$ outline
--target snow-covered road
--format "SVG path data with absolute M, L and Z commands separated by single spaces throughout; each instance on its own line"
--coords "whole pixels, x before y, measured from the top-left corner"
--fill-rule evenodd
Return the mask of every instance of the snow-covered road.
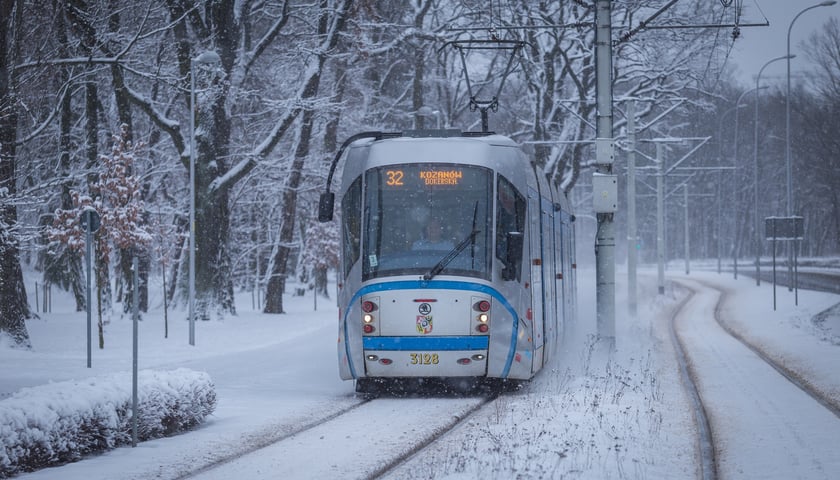
M 723 329 L 714 318 L 721 293 L 699 282 L 680 280 L 695 292 L 677 317 L 677 332 L 684 345 L 694 379 L 698 386 L 714 438 L 719 478 L 829 478 L 840 472 L 840 458 L 837 454 L 837 442 L 840 438 L 840 418 L 786 378 L 747 347 Z

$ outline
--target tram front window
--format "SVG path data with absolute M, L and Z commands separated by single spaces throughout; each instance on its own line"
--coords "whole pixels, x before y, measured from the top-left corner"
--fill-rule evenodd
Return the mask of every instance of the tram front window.
M 363 280 L 392 275 L 425 275 L 446 257 L 450 257 L 440 271 L 441 275 L 462 275 L 489 279 L 490 251 L 490 222 L 489 207 L 492 189 L 491 170 L 482 167 L 451 164 L 403 164 L 370 169 L 365 176 L 363 263 Z

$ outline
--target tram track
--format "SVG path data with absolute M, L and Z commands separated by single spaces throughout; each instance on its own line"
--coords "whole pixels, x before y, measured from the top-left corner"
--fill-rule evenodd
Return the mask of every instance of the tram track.
M 728 292 L 705 282 L 699 281 L 697 282 L 708 288 L 716 290 L 720 292 L 721 296 L 715 308 L 715 319 L 717 324 L 731 336 L 749 349 L 791 383 L 797 387 L 803 392 L 812 398 L 840 419 L 840 406 L 830 398 L 817 389 L 804 377 L 775 359 L 772 354 L 746 339 L 743 335 L 735 330 L 724 320 L 720 310 L 728 298 Z
M 285 432 L 280 432 L 276 435 L 269 435 L 263 436 L 261 440 L 256 442 L 244 449 L 235 452 L 216 461 L 205 465 L 198 469 L 189 472 L 176 478 L 175 480 L 184 480 L 197 478 L 202 475 L 213 470 L 236 461 L 248 455 L 287 440 L 295 436 L 323 425 L 364 405 L 372 401 L 374 398 L 360 398 L 359 402 L 350 405 L 328 415 L 306 423 Z
M 701 478 L 705 480 L 715 480 L 717 476 L 715 461 L 714 441 L 710 424 L 698 388 L 691 371 L 685 347 L 676 332 L 676 321 L 685 306 L 694 296 L 694 291 L 689 289 L 689 295 L 680 302 L 672 312 L 669 324 L 670 337 L 675 351 L 685 390 L 689 397 L 694 415 L 695 423 L 698 430 L 698 436 L 697 440 L 699 453 Z
M 783 383 L 793 387 L 840 420 L 838 405 L 801 375 L 786 366 L 767 351 L 750 340 L 727 323 L 722 311 L 729 294 L 725 289 L 707 282 L 688 280 L 676 282 L 687 289 L 689 293 L 670 314 L 669 329 L 687 394 L 690 398 L 698 431 L 700 478 L 712 480 L 732 472 L 733 464 L 741 468 L 750 462 L 743 459 L 744 449 L 737 445 L 759 435 L 748 428 L 767 429 L 762 423 L 764 413 L 777 419 L 767 421 L 770 430 L 776 429 L 798 442 L 812 432 L 796 426 L 799 415 L 826 420 L 826 415 L 814 411 L 819 409 L 799 396 L 796 404 L 773 398 L 774 394 L 794 396 Z M 758 363 L 768 366 L 776 373 L 777 380 L 767 380 L 771 375 L 768 370 L 761 370 L 761 380 L 755 380 L 760 367 Z M 738 343 L 720 347 L 728 341 L 716 333 L 708 330 L 716 325 L 724 335 Z M 748 354 L 738 351 L 735 345 L 748 349 L 759 362 L 745 359 Z M 750 419 L 733 428 L 732 419 L 740 416 Z M 738 411 L 737 406 L 753 405 L 760 411 Z M 698 321 L 698 312 L 712 318 L 714 322 Z M 706 364 L 717 362 L 726 368 L 712 367 Z M 721 457 L 726 457 L 725 468 L 721 464 Z M 716 292 L 713 301 L 708 292 Z M 709 310 L 712 300 L 715 306 Z
M 366 477 L 366 480 L 373 480 L 385 476 L 414 457 L 466 421 L 474 414 L 495 400 L 500 396 L 497 392 L 486 397 L 482 401 L 466 412 L 466 414 L 456 418 L 442 429 L 436 432 L 435 435 L 428 437 L 403 454 L 393 459 L 381 468 Z
M 498 398 L 499 394 L 494 392 L 481 397 L 430 396 L 424 395 L 391 397 L 386 395 L 378 397 L 362 397 L 358 403 L 232 455 L 202 467 L 178 478 L 182 479 L 263 478 L 336 478 L 335 474 L 348 475 L 355 478 L 380 478 L 427 448 L 447 433 L 455 429 L 483 407 Z M 324 451 L 324 457 L 315 465 L 309 459 L 312 451 Z M 270 473 L 265 471 L 266 465 L 273 467 Z

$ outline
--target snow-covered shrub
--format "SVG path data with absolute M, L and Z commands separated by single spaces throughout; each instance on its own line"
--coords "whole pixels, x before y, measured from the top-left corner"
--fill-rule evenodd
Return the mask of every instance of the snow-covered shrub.
M 21 390 L 0 402 L 0 479 L 14 474 L 78 460 L 87 454 L 129 444 L 132 436 L 132 381 L 130 372 L 80 380 L 60 382 Z M 175 434 L 198 424 L 214 411 L 216 404 L 215 388 L 208 374 L 185 369 L 170 371 L 141 371 L 138 375 L 138 442 Z

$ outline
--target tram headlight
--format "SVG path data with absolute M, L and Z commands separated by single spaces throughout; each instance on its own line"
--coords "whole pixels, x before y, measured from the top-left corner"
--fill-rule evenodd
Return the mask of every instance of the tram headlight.
M 483 323 L 487 323 L 489 319 L 489 315 L 485 313 L 481 313 L 478 317 L 478 321 Z
M 363 322 L 367 324 L 372 323 L 374 320 L 374 318 L 372 314 L 366 313 L 363 316 Z

